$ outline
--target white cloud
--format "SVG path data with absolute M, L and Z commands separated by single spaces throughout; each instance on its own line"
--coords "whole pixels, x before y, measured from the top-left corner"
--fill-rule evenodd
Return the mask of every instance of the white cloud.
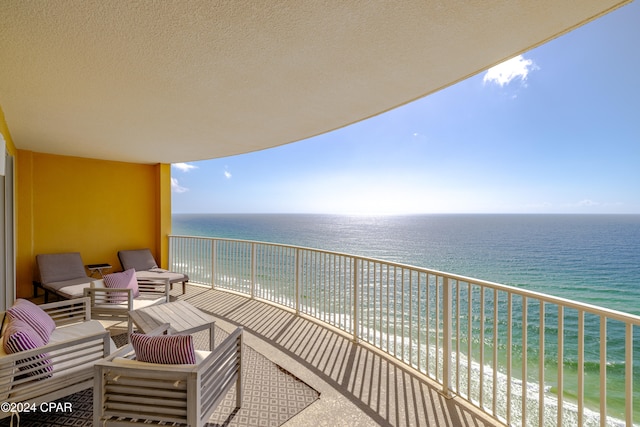
M 183 193 L 188 191 L 188 189 L 184 187 L 180 186 L 178 180 L 174 178 L 171 178 L 171 188 L 173 192 L 178 193 Z
M 516 78 L 520 78 L 523 83 L 526 83 L 528 73 L 539 68 L 529 59 L 525 59 L 521 54 L 513 58 L 495 66 L 489 69 L 484 76 L 483 81 L 485 83 L 494 83 L 502 87 L 508 84 Z
M 414 132 L 411 136 L 411 141 L 415 143 L 424 143 L 428 142 L 428 140 L 427 135 L 418 132 Z
M 584 199 L 579 201 L 566 203 L 564 206 L 571 208 L 589 208 L 599 206 L 605 206 L 605 204 L 589 199 Z
M 577 206 L 582 206 L 586 207 L 597 206 L 601 204 L 590 199 L 585 199 L 580 201 L 577 204 Z
M 188 172 L 193 169 L 195 169 L 198 167 L 197 166 L 186 163 L 176 163 L 172 165 L 172 166 L 179 170 L 183 172 Z
M 225 168 L 224 175 L 226 179 L 231 179 L 232 175 L 227 169 L 225 166 Z

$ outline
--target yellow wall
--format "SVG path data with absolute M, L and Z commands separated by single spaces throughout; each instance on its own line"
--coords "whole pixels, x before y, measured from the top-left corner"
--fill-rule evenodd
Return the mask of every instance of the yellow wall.
M 114 266 L 113 272 L 121 270 L 117 255 L 118 250 L 150 247 L 159 264 L 166 266 L 168 239 L 171 223 L 170 186 L 170 165 L 146 165 L 53 155 L 21 150 L 17 151 L 17 295 L 22 297 L 31 295 L 35 268 L 35 256 L 40 253 L 80 252 L 85 264 L 106 262 Z

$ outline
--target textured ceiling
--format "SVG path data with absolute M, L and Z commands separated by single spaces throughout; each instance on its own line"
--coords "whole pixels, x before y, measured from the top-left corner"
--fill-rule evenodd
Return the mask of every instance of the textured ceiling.
M 472 0 L 438 1 L 416 0 L 388 1 L 383 0 L 179 1 L 83 0 L 0 0 L 0 102 L 15 144 L 20 149 L 46 153 L 144 163 L 170 163 L 208 159 L 249 152 L 304 139 L 359 121 L 439 90 L 583 24 L 627 2 L 618 0 Z

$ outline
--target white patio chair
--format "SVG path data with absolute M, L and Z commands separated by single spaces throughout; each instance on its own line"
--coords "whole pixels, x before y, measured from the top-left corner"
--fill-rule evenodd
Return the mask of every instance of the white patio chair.
M 212 414 L 231 388 L 235 385 L 236 406 L 240 408 L 242 392 L 241 370 L 242 328 L 238 328 L 212 351 L 197 351 L 197 361 L 195 365 L 168 365 L 142 362 L 137 360 L 133 348 L 130 344 L 95 365 L 94 408 L 94 426 L 114 426 L 150 423 L 180 423 L 192 426 L 204 426 Z
M 105 287 L 103 280 L 97 280 L 93 282 L 90 287 L 84 289 L 84 296 L 90 298 L 91 310 L 91 318 L 100 321 L 108 327 L 112 327 L 119 324 L 127 324 L 127 334 L 133 333 L 133 325 L 129 318 L 129 312 L 135 310 L 153 305 L 166 303 L 170 301 L 170 284 L 167 279 L 148 281 L 138 279 L 138 287 L 140 295 L 134 298 L 132 289 L 122 288 L 109 288 Z

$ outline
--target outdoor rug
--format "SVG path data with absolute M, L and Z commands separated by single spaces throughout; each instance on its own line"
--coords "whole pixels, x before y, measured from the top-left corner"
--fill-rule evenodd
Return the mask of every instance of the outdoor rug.
M 247 345 L 243 343 L 243 386 L 242 407 L 237 411 L 235 407 L 235 387 L 230 390 L 224 400 L 212 415 L 208 427 L 280 426 L 319 398 L 318 392 Z M 60 412 L 48 412 L 22 413 L 19 420 L 14 416 L 13 427 L 45 427 L 61 426 L 88 427 L 93 425 L 93 390 L 89 389 L 56 401 L 71 403 L 72 411 L 68 413 Z M 208 347 L 208 336 L 205 332 L 194 334 L 196 348 L 204 349 Z M 228 335 L 216 327 L 216 342 L 220 342 Z M 118 347 L 126 342 L 126 335 L 113 337 Z M 0 426 L 11 426 L 10 417 L 0 421 Z

